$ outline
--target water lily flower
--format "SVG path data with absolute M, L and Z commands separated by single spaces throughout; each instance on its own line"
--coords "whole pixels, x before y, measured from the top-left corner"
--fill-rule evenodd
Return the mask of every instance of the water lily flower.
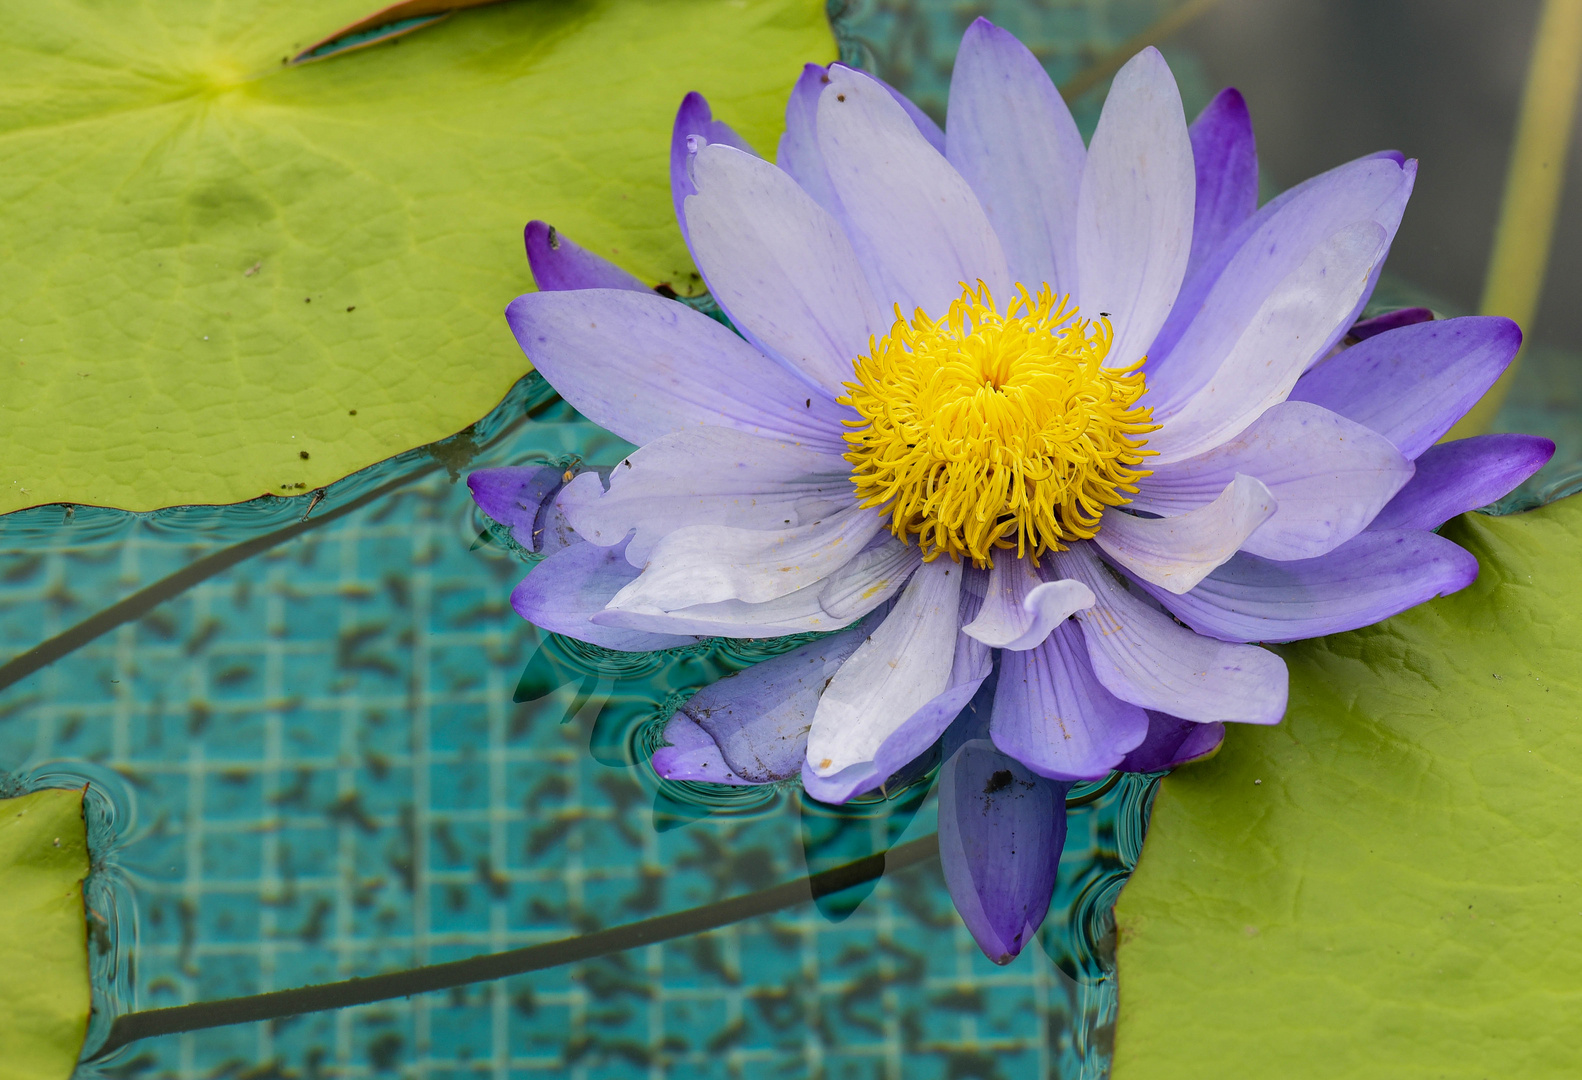
M 1365 626 L 1473 581 L 1475 557 L 1432 530 L 1518 485 L 1553 453 L 1548 441 L 1508 434 L 1438 443 L 1512 360 L 1521 334 L 1504 318 L 1432 319 L 1419 310 L 1359 323 L 1412 190 L 1417 164 L 1386 152 L 1341 165 L 1258 206 L 1254 133 L 1241 95 L 1223 91 L 1189 127 L 1164 58 L 1147 48 L 1118 72 L 1088 146 L 1040 63 L 1011 35 L 980 18 L 961 42 L 943 130 L 888 86 L 845 65 L 809 66 L 792 90 L 775 162 L 762 158 L 690 94 L 673 135 L 672 182 L 678 220 L 706 285 L 737 331 L 653 291 L 535 221 L 526 242 L 541 291 L 514 300 L 506 317 L 536 369 L 582 414 L 640 448 L 608 471 L 492 470 L 470 478 L 480 506 L 545 557 L 512 594 L 516 611 L 541 627 L 617 650 L 661 649 L 700 639 L 832 632 L 703 689 L 669 720 L 654 766 L 662 776 L 737 785 L 799 780 L 814 798 L 838 803 L 875 788 L 946 735 L 939 831 L 947 884 L 976 941 L 998 962 L 1016 956 L 1045 917 L 1060 853 L 1066 786 L 1120 768 L 1155 771 L 1214 751 L 1228 722 L 1276 724 L 1287 707 L 1287 668 L 1263 646 Z

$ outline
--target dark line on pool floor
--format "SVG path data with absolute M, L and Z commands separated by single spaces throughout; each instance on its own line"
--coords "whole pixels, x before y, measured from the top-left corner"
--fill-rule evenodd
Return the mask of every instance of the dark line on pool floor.
M 696 934 L 791 907 L 849 888 L 938 857 L 938 834 L 933 834 L 822 872 L 745 895 L 572 938 L 403 971 L 250 996 L 123 1014 L 115 1020 L 106 1039 L 89 1060 L 97 1060 L 135 1041 L 151 1037 L 318 1012 L 453 988 L 583 961 L 655 943 Z

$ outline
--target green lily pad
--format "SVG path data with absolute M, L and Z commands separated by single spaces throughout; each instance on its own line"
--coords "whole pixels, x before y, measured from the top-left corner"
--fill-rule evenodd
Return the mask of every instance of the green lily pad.
M 773 151 L 788 91 L 803 63 L 836 56 L 822 0 L 598 0 L 510 3 L 464 11 L 407 38 L 298 67 L 282 60 L 368 11 L 370 0 L 284 6 L 252 0 L 189 0 L 112 4 L 79 2 L 15 6 L 0 37 L 0 405 L 5 435 L 0 512 L 59 500 L 140 509 L 304 492 L 398 452 L 454 433 L 489 411 L 527 367 L 501 316 L 506 302 L 532 285 L 520 244 L 523 223 L 540 217 L 644 279 L 686 291 L 697 282 L 669 208 L 669 129 L 682 95 L 696 88 L 755 145 Z
M 89 871 L 82 791 L 48 789 L 0 801 L 0 1080 L 65 1080 L 72 1074 L 80 1054 L 90 1010 L 87 940 L 82 884 Z
M 1292 669 L 1292 701 L 1286 720 L 1276 728 L 1235 728 L 1218 757 L 1162 781 L 1142 857 L 1117 906 L 1120 1010 L 1113 1077 L 1117 1080 L 1247 1077 L 1540 1078 L 1577 1075 L 1582 998 L 1582 498 L 1514 517 L 1464 516 L 1444 532 L 1477 555 L 1482 571 L 1473 586 L 1370 628 L 1282 649 Z

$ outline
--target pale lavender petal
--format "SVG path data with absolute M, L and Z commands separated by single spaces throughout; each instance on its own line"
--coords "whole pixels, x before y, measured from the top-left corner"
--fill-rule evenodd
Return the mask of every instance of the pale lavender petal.
M 685 198 L 696 191 L 690 175 L 690 157 L 693 151 L 690 144 L 723 144 L 750 154 L 757 152 L 728 125 L 714 119 L 708 101 L 698 92 L 690 92 L 684 98 L 678 110 L 673 126 L 670 153 L 670 177 L 674 212 L 683 235 L 687 239 L 687 225 L 683 209 Z
M 1143 583 L 1143 587 L 1184 624 L 1205 635 L 1231 642 L 1282 642 L 1311 638 L 1370 625 L 1430 599 L 1458 591 L 1475 580 L 1479 568 L 1475 557 L 1450 541 L 1429 532 L 1410 530 L 1365 531 L 1327 555 L 1308 560 L 1274 561 L 1243 554 L 1228 562 L 1189 594 L 1179 597 Z
M 1033 649 L 1042 644 L 1054 627 L 1095 601 L 1091 591 L 1077 581 L 1044 581 L 1030 558 L 1016 558 L 1009 552 L 1001 552 L 996 558 L 990 574 L 983 603 L 976 617 L 962 629 L 964 633 L 992 647 L 1013 650 Z
M 1009 297 L 1010 279 L 1001 245 L 976 197 L 964 179 L 924 137 L 886 89 L 863 74 L 835 66 L 818 102 L 817 139 L 832 185 L 842 207 L 843 222 L 880 304 L 887 310 L 897 302 L 906 314 L 919 307 L 938 318 L 961 295 L 961 283 L 985 282 L 1003 304 Z
M 708 735 L 733 773 L 753 783 L 773 782 L 799 775 L 806 756 L 807 737 L 820 696 L 828 682 L 868 635 L 865 628 L 859 627 L 808 643 L 786 654 L 757 663 L 714 682 L 690 698 L 676 715 L 688 717 Z
M 1160 514 L 1181 513 L 1209 503 L 1237 473 L 1253 476 L 1266 485 L 1278 505 L 1275 513 L 1242 544 L 1242 550 L 1274 559 L 1311 558 L 1325 553 L 1360 532 L 1412 477 L 1413 467 L 1387 438 L 1311 403 L 1286 401 L 1271 407 L 1242 434 L 1199 456 L 1157 467 L 1141 481 L 1129 508 Z
M 1114 561 L 1146 580 L 1178 594 L 1189 591 L 1211 571 L 1231 557 L 1276 510 L 1276 501 L 1262 481 L 1237 473 L 1214 501 L 1173 517 L 1145 518 L 1112 509 L 1106 511 L 1094 542 Z
M 962 40 L 951 79 L 946 135 L 946 156 L 973 188 L 1003 245 L 1012 279 L 1035 291 L 1041 283 L 1048 283 L 1056 293 L 1071 293 L 1076 287 L 1075 227 L 1078 195 L 1087 152 L 1069 110 L 1039 60 L 1009 32 L 980 17 L 971 24 Z
M 887 333 L 892 321 L 875 301 L 851 245 L 837 221 L 776 166 L 730 148 L 710 146 L 694 158 L 693 176 L 699 192 L 686 200 L 685 208 L 693 256 L 712 294 L 740 331 L 834 396 L 844 394 L 843 384 L 854 379 L 853 358 L 866 351 L 871 336 Z
M 1395 310 L 1354 323 L 1346 337 L 1361 341 L 1398 328 L 1432 320 L 1435 316 L 1431 309 L 1421 307 L 1413 307 Z
M 1077 300 L 1088 319 L 1108 315 L 1116 331 L 1106 362 L 1126 367 L 1143 358 L 1167 317 L 1180 289 L 1191 250 L 1195 183 L 1192 149 L 1177 86 L 1159 50 L 1148 46 L 1116 74 L 1089 147 L 1078 199 L 1076 227 Z
M 1386 251 L 1386 233 L 1377 223 L 1366 221 L 1346 228 L 1313 247 L 1300 265 L 1263 294 L 1260 307 L 1236 327 L 1236 333 L 1215 372 L 1183 402 L 1156 404 L 1153 418 L 1163 426 L 1149 438 L 1148 448 L 1158 454 L 1153 463 L 1166 464 L 1198 455 L 1241 433 L 1269 407 L 1286 399 L 1315 352 L 1325 352 L 1349 322 L 1351 313 Z M 1216 298 L 1212 295 L 1205 316 L 1213 312 Z
M 945 155 L 947 142 L 945 133 L 936 122 L 920 107 L 898 89 L 878 76 L 868 72 L 858 72 L 882 86 L 901 107 L 923 138 L 941 155 Z M 836 64 L 831 67 L 856 72 L 858 70 L 843 64 Z
M 639 279 L 605 259 L 576 245 L 545 222 L 533 220 L 524 228 L 525 251 L 539 291 L 559 291 L 597 288 L 618 289 L 645 293 L 653 291 Z
M 1229 644 L 1203 637 L 1182 626 L 1117 584 L 1085 542 L 1055 555 L 1057 570 L 1090 586 L 1098 600 L 1093 607 L 1076 615 L 1082 626 L 1096 676 L 1112 694 L 1133 704 L 1193 720 L 1276 724 L 1283 716 L 1287 702 L 1288 678 L 1284 660 L 1269 651 L 1249 645 Z
M 1207 757 L 1219 748 L 1225 738 L 1225 725 L 1217 722 L 1203 723 L 1185 720 L 1154 711 L 1148 711 L 1148 734 L 1143 742 L 1128 754 L 1119 767 L 1122 771 L 1139 773 L 1160 772 Z
M 1169 320 L 1153 343 L 1149 364 L 1150 399 L 1158 420 L 1178 409 L 1214 377 L 1276 289 L 1337 234 L 1367 221 L 1381 228 L 1383 249 L 1348 307 L 1340 310 L 1331 326 L 1282 342 L 1281 365 L 1294 346 L 1303 369 L 1325 354 L 1351 326 L 1366 299 L 1410 193 L 1415 172 L 1389 160 L 1369 158 L 1347 164 L 1287 191 L 1256 212 L 1219 245 L 1184 287 Z
M 1189 281 L 1229 237 L 1257 209 L 1258 171 L 1255 141 L 1251 119 L 1243 96 L 1233 88 L 1227 88 L 1214 97 L 1188 128 L 1192 147 L 1196 185 L 1191 251 L 1186 276 Z
M 828 68 L 821 65 L 807 64 L 794 87 L 786 106 L 786 125 L 778 146 L 776 164 L 796 181 L 819 206 L 838 218 L 841 212 L 840 203 L 831 185 L 817 138 L 817 115 L 819 94 L 829 83 Z
M 956 909 L 984 954 L 996 964 L 1007 964 L 1033 940 L 1046 915 L 1054 888 L 1066 830 L 1065 785 L 1041 778 L 981 739 L 965 743 L 941 768 L 939 780 L 939 834 L 941 866 Z
M 1552 457 L 1556 446 L 1550 439 L 1518 434 L 1490 434 L 1434 445 L 1417 458 L 1415 476 L 1373 520 L 1370 529 L 1435 529 L 1454 516 L 1493 503 L 1510 492 L 1545 465 Z
M 1414 459 L 1434 443 L 1481 398 L 1509 365 L 1521 344 L 1521 331 L 1513 321 L 1500 317 L 1473 316 L 1408 325 L 1376 336 L 1338 353 L 1304 375 L 1291 391 L 1291 399 L 1313 402 L 1388 437 L 1408 459 Z
M 640 652 L 694 644 L 698 638 L 690 635 L 645 632 L 590 623 L 589 617 L 602 610 L 607 602 L 639 573 L 624 558 L 624 544 L 606 548 L 579 542 L 552 554 L 536 566 L 512 593 L 511 602 L 518 615 L 544 629 L 617 651 Z
M 1002 653 L 991 724 L 993 744 L 1038 774 L 1056 780 L 1098 779 L 1108 774 L 1144 738 L 1149 726 L 1143 708 L 1120 700 L 1104 688 L 1094 674 L 1081 628 L 1069 620 L 1056 628 L 1042 646 L 1029 651 Z
M 669 745 L 655 749 L 650 762 L 658 776 L 670 780 L 717 783 L 733 786 L 751 786 L 753 782 L 745 780 L 731 772 L 719 748 L 707 733 L 682 712 L 676 712 L 665 725 L 663 736 Z
M 523 351 L 561 396 L 591 421 L 639 446 L 672 432 L 704 426 L 724 426 L 773 438 L 784 438 L 840 453 L 846 450 L 840 422 L 854 413 L 809 389 L 797 376 L 775 363 L 718 322 L 682 304 L 656 296 L 608 289 L 526 294 L 507 307 L 507 319 Z
M 728 525 L 739 528 L 776 530 L 805 524 L 853 503 L 848 464 L 835 454 L 786 441 L 759 437 L 731 428 L 699 427 L 666 435 L 643 446 L 616 465 L 609 475 L 608 492 L 596 477 L 577 477 L 561 493 L 557 502 L 579 533 L 593 544 L 616 544 L 636 531 L 626 551 L 633 565 L 646 565 L 657 542 L 679 527 L 700 524 Z

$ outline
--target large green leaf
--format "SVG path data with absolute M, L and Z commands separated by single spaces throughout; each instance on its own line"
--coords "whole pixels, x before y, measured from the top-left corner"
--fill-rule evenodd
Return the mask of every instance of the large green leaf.
M 0 801 L 0 1080 L 66 1080 L 74 1070 L 84 1040 L 90 1007 L 87 939 L 82 884 L 89 870 L 80 790 L 47 790 Z
M 1574 499 L 1509 519 L 1466 515 L 1445 532 L 1477 555 L 1482 569 L 1474 586 L 1365 630 L 1289 647 L 1293 699 L 1285 722 L 1268 729 L 1235 728 L 1218 757 L 1163 780 L 1140 862 L 1118 905 L 1120 1014 L 1114 1080 L 1250 1077 L 1537 1078 L 1578 1076 L 1582 1022 L 1582 499 Z
M 0 15 L 0 398 L 4 435 L 0 512 L 55 500 L 142 508 L 304 491 L 407 448 L 451 434 L 486 413 L 527 367 L 500 315 L 509 299 L 532 286 L 521 249 L 521 225 L 539 216 L 645 279 L 687 289 L 695 279 L 669 208 L 669 127 L 683 93 L 697 88 L 754 144 L 772 151 L 787 93 L 802 63 L 835 56 L 822 0 L 530 0 L 467 11 L 401 41 L 297 67 L 282 58 L 376 6 L 369 0 L 279 6 L 255 0 L 162 0 L 158 3 L 10 2 Z

